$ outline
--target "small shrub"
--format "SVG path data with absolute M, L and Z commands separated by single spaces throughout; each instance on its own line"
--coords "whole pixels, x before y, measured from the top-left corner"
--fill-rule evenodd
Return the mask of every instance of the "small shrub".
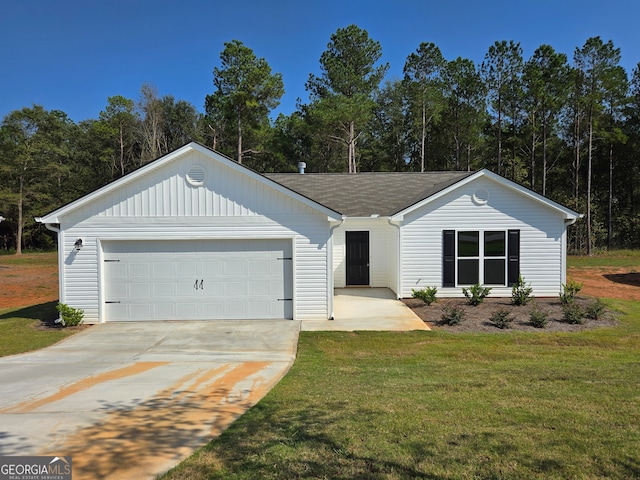
M 569 303 L 573 302 L 577 294 L 582 288 L 582 284 L 574 281 L 570 281 L 566 284 L 562 284 L 563 291 L 560 295 L 560 300 L 563 305 L 567 305 Z
M 84 316 L 84 311 L 81 309 L 74 308 L 67 305 L 63 303 L 60 303 L 56 306 L 56 310 L 60 313 L 60 319 L 56 320 L 56 323 L 60 323 L 63 327 L 72 326 L 76 326 L 82 323 Z
M 495 311 L 491 314 L 490 318 L 490 322 L 495 326 L 501 329 L 505 329 L 510 328 L 510 324 L 514 319 L 510 314 L 510 310 L 502 308 Z
M 445 305 L 442 310 L 441 320 L 443 324 L 452 326 L 460 324 L 465 318 L 466 314 L 463 308 L 455 305 Z
M 584 319 L 584 313 L 578 303 L 572 300 L 564 304 L 562 308 L 563 312 L 563 319 L 566 323 L 573 324 L 583 324 L 585 320 Z
M 417 298 L 423 301 L 427 305 L 431 305 L 431 303 L 437 302 L 436 293 L 437 295 L 437 287 L 426 287 L 421 290 L 416 290 L 412 289 L 412 294 L 413 298 Z
M 530 313 L 530 324 L 536 328 L 545 328 L 548 324 L 548 311 L 541 309 L 537 306 L 534 306 Z
M 532 293 L 533 290 L 530 284 L 527 286 L 521 274 L 519 276 L 518 282 L 513 286 L 512 291 L 512 304 L 518 306 L 523 306 L 530 302 L 533 298 Z
M 491 290 L 491 287 L 483 287 L 478 283 L 468 288 L 462 288 L 463 293 L 467 299 L 469 304 L 473 306 L 477 306 L 483 302 L 484 298 L 488 296 Z
M 605 313 L 607 305 L 601 299 L 597 299 L 592 302 L 586 306 L 585 311 L 585 316 L 590 319 L 597 320 L 601 320 Z

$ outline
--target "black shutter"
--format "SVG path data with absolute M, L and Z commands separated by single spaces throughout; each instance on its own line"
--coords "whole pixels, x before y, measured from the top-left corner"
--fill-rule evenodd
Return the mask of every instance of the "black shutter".
M 511 287 L 518 282 L 520 271 L 519 265 L 520 241 L 520 230 L 508 230 L 508 286 Z
M 455 287 L 455 230 L 443 230 L 443 260 L 442 264 L 443 274 L 443 287 Z

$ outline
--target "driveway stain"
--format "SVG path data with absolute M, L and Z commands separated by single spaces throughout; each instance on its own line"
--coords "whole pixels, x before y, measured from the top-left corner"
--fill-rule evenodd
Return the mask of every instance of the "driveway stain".
M 61 387 L 59 391 L 44 398 L 33 400 L 28 400 L 19 404 L 6 408 L 0 409 L 0 413 L 26 413 L 31 412 L 42 406 L 47 405 L 83 391 L 105 382 L 121 379 L 129 376 L 136 375 L 151 369 L 167 364 L 169 362 L 140 362 L 118 369 L 112 370 L 89 377 L 88 377 L 70 385 Z
M 166 388 L 133 406 L 122 404 L 105 405 L 108 413 L 93 425 L 75 431 L 40 453 L 61 452 L 73 456 L 73 476 L 79 479 L 116 479 L 149 478 L 170 468 L 218 435 L 243 413 L 258 402 L 274 384 L 260 373 L 271 366 L 271 362 L 243 362 L 236 364 L 224 364 L 216 368 L 199 368 L 183 376 Z

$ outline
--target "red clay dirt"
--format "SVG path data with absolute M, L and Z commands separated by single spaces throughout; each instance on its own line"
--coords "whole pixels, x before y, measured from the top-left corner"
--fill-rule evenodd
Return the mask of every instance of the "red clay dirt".
M 621 268 L 617 267 L 593 267 L 589 268 L 569 268 L 568 273 L 568 278 L 584 285 L 580 293 L 588 296 L 608 298 L 640 301 L 640 274 L 632 269 Z
M 4 262 L 0 260 L 0 309 L 24 307 L 46 303 L 58 300 L 59 296 L 58 283 L 58 272 L 57 265 L 14 265 L 8 262 Z

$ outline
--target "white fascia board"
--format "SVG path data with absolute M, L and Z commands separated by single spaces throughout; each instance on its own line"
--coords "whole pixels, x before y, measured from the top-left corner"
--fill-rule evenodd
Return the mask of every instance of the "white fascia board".
M 214 159 L 232 169 L 273 188 L 284 194 L 293 198 L 331 218 L 340 219 L 341 215 L 336 212 L 292 191 L 260 174 L 195 142 L 185 145 L 119 179 L 112 182 L 42 217 L 35 218 L 37 222 L 47 224 L 60 223 L 60 218 L 89 203 L 119 188 L 137 180 L 137 179 L 191 151 L 195 151 Z
M 391 217 L 391 221 L 402 221 L 405 215 L 461 187 L 483 176 L 488 178 L 535 201 L 555 210 L 562 214 L 565 219 L 570 220 L 575 220 L 584 216 L 531 190 L 492 172 L 486 169 L 482 169 L 433 195 L 397 213 Z

